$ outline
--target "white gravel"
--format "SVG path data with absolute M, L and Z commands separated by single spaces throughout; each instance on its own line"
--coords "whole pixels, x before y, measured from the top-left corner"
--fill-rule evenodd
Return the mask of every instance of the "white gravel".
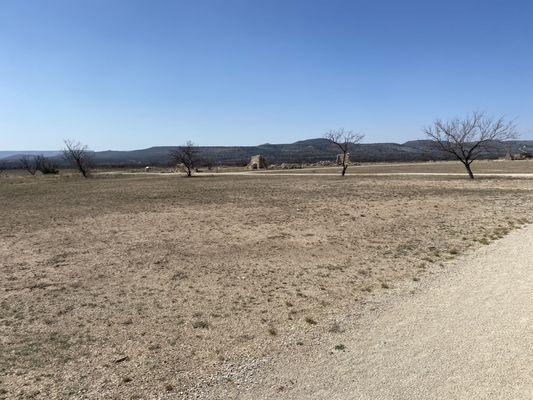
M 501 240 L 454 260 L 439 277 L 424 283 L 412 295 L 392 294 L 385 307 L 361 319 L 356 328 L 327 340 L 316 349 L 302 353 L 288 351 L 287 358 L 258 373 L 255 384 L 232 393 L 232 398 L 253 399 L 471 399 L 533 399 L 533 225 L 513 232 Z M 345 351 L 333 349 L 336 343 L 345 345 Z

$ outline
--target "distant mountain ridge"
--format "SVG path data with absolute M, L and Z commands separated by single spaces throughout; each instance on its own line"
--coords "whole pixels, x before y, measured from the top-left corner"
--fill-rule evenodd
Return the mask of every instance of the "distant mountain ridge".
M 3 159 L 18 158 L 22 155 L 41 155 L 41 154 L 48 157 L 51 157 L 59 155 L 62 151 L 29 151 L 25 150 L 23 151 L 0 151 L 0 159 Z
M 334 160 L 339 151 L 335 145 L 326 139 L 319 138 L 299 141 L 287 144 L 264 144 L 256 146 L 198 146 L 199 157 L 212 165 L 245 165 L 252 155 L 261 154 L 266 158 L 268 164 L 291 163 L 311 163 L 327 160 Z M 441 152 L 437 144 L 428 140 L 414 140 L 402 144 L 392 143 L 367 143 L 354 146 L 351 150 L 351 157 L 352 161 L 371 162 L 396 161 L 394 162 L 441 160 L 451 159 L 450 155 Z M 145 149 L 126 151 L 115 151 L 111 150 L 95 152 L 94 155 L 97 165 L 101 167 L 130 167 L 151 165 L 156 166 L 168 166 L 171 162 L 170 154 L 178 146 L 158 146 Z M 533 141 L 527 140 L 516 140 L 495 144 L 494 151 L 484 154 L 484 158 L 496 158 L 505 156 L 509 149 L 512 153 L 518 153 L 520 147 L 524 146 L 533 154 Z M 0 158 L 7 153 L 1 161 L 14 168 L 22 154 L 42 154 L 53 157 L 59 165 L 63 165 L 64 161 L 58 152 L 0 152 Z

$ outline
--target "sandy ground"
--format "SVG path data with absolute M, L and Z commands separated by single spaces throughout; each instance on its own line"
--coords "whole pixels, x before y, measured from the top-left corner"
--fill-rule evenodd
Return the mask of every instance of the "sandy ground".
M 234 388 L 252 386 L 260 378 L 262 369 L 281 360 L 327 348 L 341 331 L 355 331 L 357 322 L 394 291 L 408 292 L 403 283 L 427 282 L 447 271 L 446 262 L 464 253 L 489 245 L 533 220 L 533 180 L 499 177 L 471 181 L 462 177 L 426 176 L 305 176 L 225 175 L 188 179 L 175 175 L 121 174 L 99 175 L 87 181 L 68 173 L 53 177 L 2 176 L 0 180 L 0 356 L 0 399 L 172 399 L 231 393 Z M 483 171 L 502 169 L 503 163 L 487 163 Z M 518 164 L 511 164 L 503 172 L 519 173 Z
M 442 176 L 463 178 L 467 176 L 464 167 L 458 162 L 442 162 L 392 163 L 365 163 L 349 166 L 347 175 L 373 176 Z M 533 160 L 517 160 L 513 161 L 503 160 L 481 160 L 474 163 L 472 167 L 477 178 L 498 176 L 502 177 L 531 178 L 533 174 Z M 274 169 L 255 171 L 251 171 L 241 167 L 222 167 L 216 172 L 203 169 L 201 175 L 207 175 L 232 174 L 236 175 L 247 174 L 270 174 L 274 175 L 283 174 L 295 175 L 296 174 L 311 175 L 318 174 L 328 176 L 337 176 L 340 172 L 339 167 L 320 167 L 306 166 L 301 169 Z M 130 173 L 139 173 L 155 175 L 160 175 L 163 171 L 165 176 L 172 176 L 171 169 L 167 168 L 153 168 L 148 174 L 142 168 L 101 170 L 105 174 Z
M 282 172 L 274 170 L 272 171 L 250 171 L 222 172 L 218 173 L 204 172 L 198 175 L 205 176 L 318 176 L 339 176 L 339 172 L 305 172 L 305 169 L 301 172 Z M 465 173 L 435 172 L 397 172 L 384 172 L 382 173 L 348 173 L 348 175 L 369 176 L 392 176 L 425 176 L 460 177 L 464 177 Z M 533 179 L 533 173 L 478 173 L 475 177 L 488 177 L 511 178 L 520 178 Z M 146 175 L 167 176 L 171 177 L 174 175 L 183 175 L 182 173 L 176 172 L 163 174 L 154 172 L 143 173 L 141 172 L 117 172 L 105 171 L 100 174 L 119 175 L 136 175 L 141 174 Z
M 231 393 L 230 397 L 246 399 L 487 399 L 531 400 L 533 396 L 533 226 L 528 226 L 489 246 L 477 250 L 450 263 L 450 272 L 431 283 L 414 295 L 391 295 L 385 308 L 358 321 L 358 329 L 339 335 L 330 344 L 302 357 L 294 353 L 270 367 L 256 386 Z M 220 397 L 211 392 L 210 397 Z

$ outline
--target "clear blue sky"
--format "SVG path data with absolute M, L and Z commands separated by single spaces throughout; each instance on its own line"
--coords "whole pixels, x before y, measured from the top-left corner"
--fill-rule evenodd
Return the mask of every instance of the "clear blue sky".
M 96 150 L 142 148 L 157 145 L 177 145 L 191 139 L 201 145 L 222 145 L 278 143 L 323 136 L 323 131 L 340 126 L 365 132 L 367 142 L 404 141 L 421 137 L 420 129 L 435 118 L 460 115 L 477 109 L 517 118 L 524 137 L 533 139 L 533 1 L 514 1 L 343 1 L 211 0 L 172 1 L 154 0 L 2 0 L 0 4 L 0 150 L 59 149 L 63 138 L 76 138 Z

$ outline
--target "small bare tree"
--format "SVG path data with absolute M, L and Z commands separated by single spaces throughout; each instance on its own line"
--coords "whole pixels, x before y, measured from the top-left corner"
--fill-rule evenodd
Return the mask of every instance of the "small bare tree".
M 363 138 L 364 138 L 364 134 L 354 132 L 350 130 L 346 130 L 343 128 L 338 129 L 329 131 L 323 136 L 337 146 L 341 150 L 342 158 L 342 170 L 341 175 L 345 176 L 349 161 L 348 157 L 350 148 L 360 143 Z
M 59 172 L 55 164 L 51 159 L 46 157 L 43 155 L 39 155 L 35 157 L 35 168 L 43 174 L 56 174 Z
M 70 162 L 81 174 L 85 178 L 89 177 L 94 164 L 92 155 L 87 146 L 75 141 L 67 139 L 68 140 L 64 140 L 65 147 L 63 150 L 63 155 L 64 159 Z
M 197 146 L 191 141 L 187 141 L 185 145 L 179 147 L 171 153 L 172 160 L 177 166 L 182 168 L 187 175 L 187 177 L 191 177 L 193 171 L 197 166 L 199 159 L 197 154 L 198 152 Z
M 32 175 L 36 175 L 35 174 L 37 170 L 37 166 L 36 157 L 27 155 L 22 155 L 19 159 L 19 161 L 23 168 L 24 169 Z
M 514 121 L 505 121 L 504 116 L 496 119 L 485 115 L 483 112 L 475 112 L 470 115 L 463 118 L 456 118 L 446 121 L 438 119 L 432 125 L 424 129 L 424 133 L 431 139 L 437 143 L 442 151 L 451 154 L 464 165 L 470 178 L 475 179 L 470 165 L 484 153 L 490 152 L 496 145 L 502 141 L 516 138 L 518 135 Z

